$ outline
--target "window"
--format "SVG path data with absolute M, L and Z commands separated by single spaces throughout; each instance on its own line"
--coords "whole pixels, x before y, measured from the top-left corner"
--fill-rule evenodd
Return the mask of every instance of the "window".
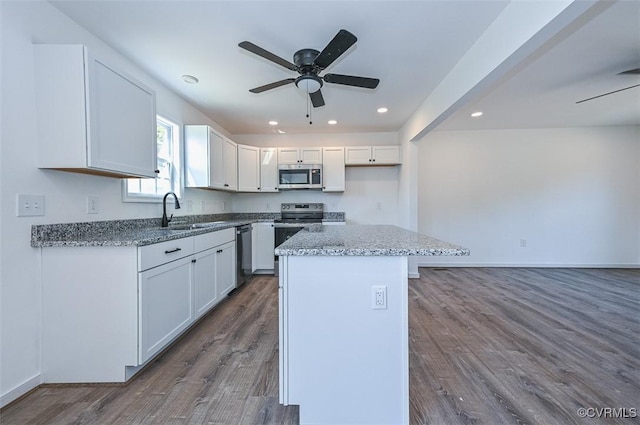
M 165 118 L 157 116 L 157 167 L 159 171 L 157 178 L 137 179 L 125 179 L 123 185 L 123 201 L 128 202 L 161 202 L 164 195 L 168 192 L 173 191 L 181 198 L 182 185 L 182 181 L 181 177 L 182 173 L 180 149 L 180 125 L 177 124 Z

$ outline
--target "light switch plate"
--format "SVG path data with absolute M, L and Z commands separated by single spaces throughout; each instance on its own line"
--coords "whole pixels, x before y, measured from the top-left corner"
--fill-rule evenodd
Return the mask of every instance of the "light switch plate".
M 45 199 L 44 195 L 37 195 L 17 194 L 16 203 L 17 201 L 16 210 L 16 216 L 45 216 Z

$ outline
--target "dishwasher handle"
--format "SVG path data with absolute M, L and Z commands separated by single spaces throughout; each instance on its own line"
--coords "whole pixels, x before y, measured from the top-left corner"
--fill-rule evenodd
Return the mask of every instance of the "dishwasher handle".
M 251 227 L 249 226 L 242 226 L 236 228 L 236 234 L 239 235 L 243 233 L 246 233 L 251 231 Z

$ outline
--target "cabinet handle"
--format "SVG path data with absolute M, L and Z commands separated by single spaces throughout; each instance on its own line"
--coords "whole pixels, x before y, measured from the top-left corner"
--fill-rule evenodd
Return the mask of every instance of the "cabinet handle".
M 224 250 L 220 249 L 216 251 L 218 253 L 222 253 L 223 251 Z
M 181 248 L 176 248 L 172 250 L 165 250 L 165 254 L 175 253 L 176 252 L 181 251 Z
M 373 159 L 369 159 L 369 162 L 373 161 L 371 160 Z
M 375 158 L 371 161 L 375 162 Z
M 154 172 L 154 173 L 159 174 L 160 172 L 160 170 L 159 169 L 155 169 Z
M 257 190 L 260 190 L 260 187 L 258 187 Z
M 191 261 L 192 263 L 196 263 L 197 260 L 196 259 L 192 259 Z
M 225 183 L 224 185 L 225 187 L 229 187 L 229 185 Z

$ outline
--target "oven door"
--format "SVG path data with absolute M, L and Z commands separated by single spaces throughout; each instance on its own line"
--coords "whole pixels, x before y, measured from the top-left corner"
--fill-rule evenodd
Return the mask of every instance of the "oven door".
M 283 243 L 297 233 L 302 230 L 305 226 L 300 224 L 290 223 L 275 223 L 274 226 L 275 238 L 274 249 Z M 275 276 L 279 276 L 279 265 L 278 256 L 274 256 L 274 272 Z

